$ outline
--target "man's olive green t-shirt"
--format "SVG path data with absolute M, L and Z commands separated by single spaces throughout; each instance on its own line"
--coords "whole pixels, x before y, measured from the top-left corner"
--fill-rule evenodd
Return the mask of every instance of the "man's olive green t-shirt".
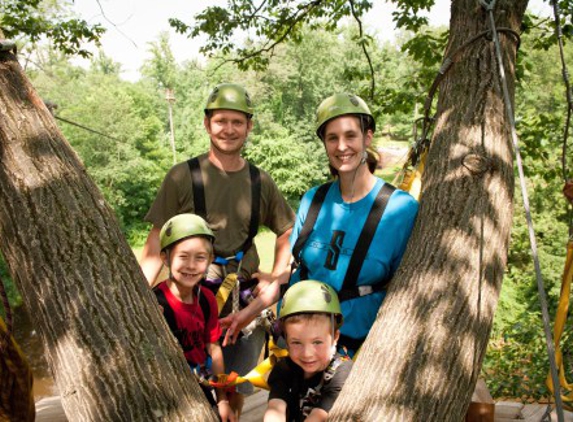
M 248 236 L 251 213 L 251 181 L 248 163 L 237 172 L 225 172 L 209 162 L 207 153 L 198 157 L 204 185 L 206 210 L 207 214 L 206 219 L 215 235 L 215 255 L 225 258 L 232 256 L 239 252 Z M 187 161 L 173 166 L 167 174 L 145 219 L 159 229 L 166 221 L 177 214 L 194 212 L 194 205 L 191 173 Z M 292 227 L 294 223 L 294 213 L 267 172 L 260 170 L 261 180 L 261 199 L 259 224 L 267 227 L 279 236 Z M 250 279 L 251 274 L 257 271 L 259 266 L 259 257 L 254 243 L 243 259 L 241 274 L 246 280 Z M 222 277 L 220 266 L 212 265 L 209 271 L 209 279 Z M 236 264 L 234 260 L 227 268 L 228 273 L 236 270 Z

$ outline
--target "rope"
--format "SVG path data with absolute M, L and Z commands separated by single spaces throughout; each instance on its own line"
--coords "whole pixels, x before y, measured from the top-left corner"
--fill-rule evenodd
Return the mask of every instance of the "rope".
M 542 311 L 543 322 L 546 341 L 546 346 L 548 351 L 551 371 L 551 375 L 555 389 L 554 395 L 556 403 L 558 420 L 560 422 L 564 422 L 563 405 L 560 390 L 559 379 L 555 357 L 555 353 L 551 330 L 549 324 L 549 316 L 545 291 L 542 278 L 535 236 L 526 186 L 520 150 L 516 131 L 516 127 L 507 84 L 501 51 L 501 47 L 496 29 L 493 11 L 496 0 L 493 0 L 489 3 L 484 0 L 479 0 L 480 4 L 485 8 L 488 13 L 490 21 L 499 69 L 499 75 L 501 80 L 505 107 L 507 115 L 511 125 L 511 135 L 515 153 L 519 176 L 521 190 L 529 233 L 530 243 L 534 264 L 539 295 L 539 299 Z
M 4 337 L 0 339 L 0 352 L 3 352 L 10 342 L 10 338 L 12 333 L 13 326 L 12 313 L 10 305 L 8 299 L 4 283 L 0 276 L 0 294 L 2 301 L 2 303 L 6 313 L 6 323 L 7 329 Z

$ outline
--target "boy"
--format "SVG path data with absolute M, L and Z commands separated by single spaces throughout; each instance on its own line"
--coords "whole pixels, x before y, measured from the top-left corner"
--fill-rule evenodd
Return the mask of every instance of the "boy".
M 214 234 L 201 217 L 191 214 L 179 214 L 167 221 L 160 232 L 161 259 L 169 271 L 169 278 L 158 285 L 154 290 L 165 317 L 171 330 L 183 349 L 186 360 L 193 370 L 205 369 L 208 359 L 212 360 L 212 372 L 216 374 L 224 373 L 223 355 L 218 340 L 221 334 L 221 328 L 218 322 L 216 300 L 212 292 L 205 288 L 200 287 L 200 283 L 213 259 Z M 217 402 L 215 403 L 211 390 L 200 384 L 211 405 L 216 406 L 222 421 L 235 421 L 235 417 L 230 407 L 224 390 L 216 390 Z
M 325 421 L 352 367 L 352 361 L 339 355 L 336 351 L 336 343 L 339 337 L 339 329 L 342 324 L 342 315 L 337 294 L 332 287 L 319 281 L 305 280 L 294 284 L 286 293 L 282 301 L 279 315 L 282 331 L 286 340 L 289 356 L 279 361 L 272 370 L 268 382 L 270 390 L 268 407 L 264 418 L 264 422 L 287 421 Z

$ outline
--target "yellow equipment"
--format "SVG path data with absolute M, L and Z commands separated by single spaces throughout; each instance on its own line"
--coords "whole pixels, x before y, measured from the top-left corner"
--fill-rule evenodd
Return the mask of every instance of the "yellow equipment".
M 568 313 L 571 289 L 571 285 L 573 281 L 573 239 L 570 239 L 567 246 L 567 252 L 565 266 L 562 281 L 561 292 L 556 317 L 553 333 L 554 337 L 556 363 L 559 368 L 559 379 L 562 392 L 562 400 L 570 405 L 573 401 L 573 385 L 567 381 L 565 371 L 563 360 L 563 355 L 560 346 L 560 340 L 563 333 Z M 546 384 L 551 392 L 554 392 L 553 384 L 550 373 L 546 380 Z

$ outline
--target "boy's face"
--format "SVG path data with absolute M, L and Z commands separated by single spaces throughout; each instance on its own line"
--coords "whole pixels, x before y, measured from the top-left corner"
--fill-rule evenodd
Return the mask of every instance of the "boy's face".
M 210 118 L 206 116 L 204 120 L 204 125 L 211 139 L 211 147 L 224 154 L 231 155 L 239 154 L 243 146 L 252 127 L 252 120 L 248 119 L 246 114 L 242 112 L 233 110 L 214 110 Z
M 196 286 L 204 276 L 212 259 L 210 245 L 207 239 L 200 237 L 192 237 L 183 240 L 174 245 L 169 255 L 170 262 L 167 262 L 167 254 L 162 253 L 163 263 L 170 268 L 172 279 L 180 288 L 190 289 Z
M 333 347 L 338 339 L 339 334 L 337 330 L 333 339 L 332 335 L 331 318 L 327 315 L 318 315 L 320 316 L 309 321 L 298 321 L 286 322 L 284 328 L 286 333 L 287 345 L 290 357 L 297 365 L 303 369 L 305 379 L 309 378 L 316 374 L 325 370 L 329 364 L 333 354 Z

